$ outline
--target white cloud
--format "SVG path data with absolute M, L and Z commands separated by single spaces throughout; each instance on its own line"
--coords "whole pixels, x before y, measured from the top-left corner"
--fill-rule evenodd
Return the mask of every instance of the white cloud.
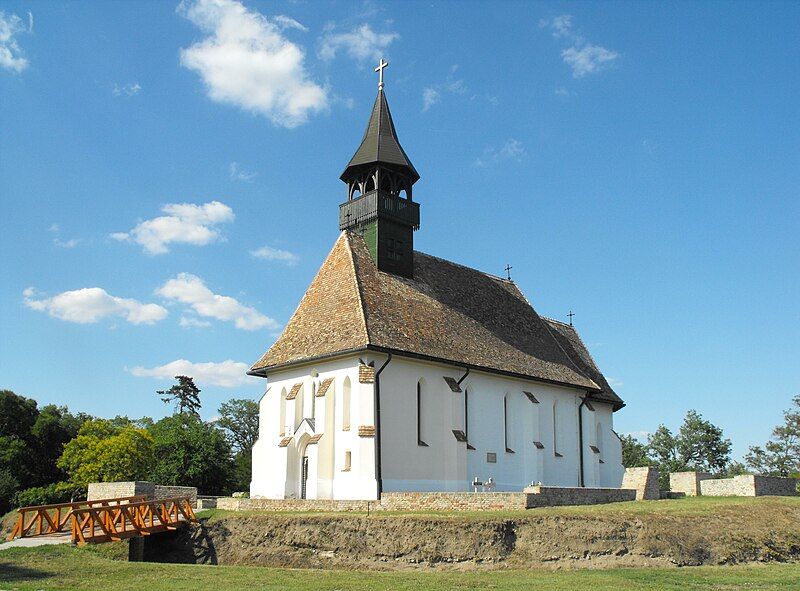
M 423 90 L 423 111 L 427 111 L 434 105 L 439 102 L 441 96 L 440 92 L 435 89 L 431 87 L 428 87 Z
M 430 108 L 441 100 L 443 94 L 447 93 L 456 94 L 462 94 L 466 92 L 466 87 L 463 80 L 454 77 L 459 67 L 457 63 L 451 67 L 444 82 L 433 86 L 427 87 L 423 90 L 423 112 L 428 111 Z
M 28 28 L 25 27 L 21 18 L 15 14 L 6 15 L 4 11 L 0 10 L 0 67 L 19 73 L 26 69 L 29 64 L 22 51 L 16 39 L 17 35 L 21 33 L 32 33 L 33 29 L 33 16 L 31 12 L 28 12 Z
M 318 54 L 320 58 L 327 61 L 333 59 L 339 50 L 343 50 L 352 58 L 362 63 L 368 60 L 377 60 L 383 56 L 385 51 L 393 41 L 399 38 L 398 33 L 377 33 L 373 31 L 369 24 L 363 24 L 349 32 L 336 34 L 331 26 L 322 38 Z
M 48 230 L 53 236 L 53 244 L 58 247 L 61 248 L 69 249 L 73 248 L 79 244 L 81 240 L 76 238 L 69 239 L 63 240 L 60 235 L 60 228 L 58 224 L 53 223 Z
M 203 328 L 211 326 L 211 322 L 201 320 L 192 316 L 182 316 L 179 321 L 179 325 L 182 327 L 187 328 L 195 327 L 193 328 Z
M 608 377 L 610 378 L 607 378 L 608 383 L 613 387 L 620 387 L 624 385 L 623 381 L 612 377 Z
M 563 59 L 572 69 L 574 78 L 580 78 L 588 74 L 596 73 L 607 67 L 608 65 L 619 57 L 618 53 L 597 45 L 586 45 L 582 47 L 575 46 L 564 49 L 561 53 Z
M 488 147 L 484 150 L 483 155 L 475 159 L 473 164 L 478 167 L 484 167 L 497 163 L 502 160 L 513 160 L 519 162 L 525 154 L 525 149 L 522 143 L 514 138 L 509 138 L 500 148 Z
M 308 32 L 308 28 L 303 25 L 296 20 L 290 17 L 283 15 L 276 15 L 273 19 L 280 28 L 285 30 L 290 28 L 299 30 L 304 32 Z
M 327 90 L 310 79 L 304 65 L 305 54 L 302 48 L 288 40 L 281 32 L 288 24 L 287 16 L 271 21 L 258 12 L 247 8 L 236 0 L 197 0 L 180 2 L 177 11 L 207 34 L 206 38 L 180 51 L 180 59 L 183 66 L 198 73 L 205 83 L 209 97 L 215 101 L 234 105 L 246 110 L 266 116 L 276 125 L 291 128 L 306 122 L 310 114 L 324 110 L 328 104 Z
M 51 316 L 65 321 L 83 324 L 95 323 L 102 319 L 110 317 L 120 317 L 132 324 L 152 324 L 165 318 L 169 314 L 166 309 L 156 304 L 144 304 L 136 300 L 112 296 L 103 289 L 98 287 L 86 288 L 64 292 L 50 298 L 42 297 L 34 288 L 30 287 L 23 291 L 25 305 L 34 310 L 47 312 Z
M 562 50 L 561 55 L 564 62 L 571 67 L 574 78 L 581 78 L 589 74 L 595 74 L 603 70 L 619 57 L 618 53 L 598 45 L 592 45 L 582 36 L 573 30 L 572 15 L 564 14 L 550 19 L 543 19 L 539 21 L 539 28 L 549 28 L 554 37 L 567 40 L 571 46 Z M 556 90 L 556 94 L 567 95 Z
M 294 265 L 299 261 L 299 257 L 295 254 L 288 251 L 274 248 L 268 246 L 264 246 L 256 250 L 250 251 L 250 253 L 253 257 L 265 260 L 283 262 L 289 265 Z
M 138 82 L 134 82 L 121 85 L 115 83 L 112 90 L 112 94 L 115 96 L 132 96 L 139 93 L 141 91 L 141 87 Z
M 250 172 L 245 170 L 236 162 L 231 162 L 229 166 L 229 172 L 231 180 L 235 180 L 249 182 L 256 178 L 259 174 L 256 172 Z
M 202 317 L 234 322 L 236 327 L 245 330 L 255 330 L 263 328 L 276 329 L 279 325 L 275 320 L 264 315 L 253 308 L 242 304 L 232 297 L 213 293 L 204 283 L 202 279 L 189 273 L 181 273 L 174 278 L 169 280 L 162 286 L 156 290 L 156 294 L 170 300 L 182 303 L 189 306 L 196 314 Z
M 229 360 L 217 363 L 213 362 L 194 363 L 184 359 L 179 359 L 164 365 L 150 368 L 138 366 L 125 370 L 137 377 L 149 377 L 167 380 L 171 380 L 178 375 L 184 375 L 191 376 L 198 385 L 211 385 L 226 388 L 232 388 L 256 382 L 257 378 L 245 375 L 249 368 L 246 363 Z
M 541 19 L 539 22 L 539 28 L 549 28 L 555 38 L 560 38 L 572 36 L 572 16 L 568 14 L 564 14 L 551 18 L 553 19 Z
M 231 207 L 217 201 L 213 201 L 200 205 L 187 203 L 177 204 L 166 204 L 161 209 L 166 215 L 141 222 L 130 231 L 113 233 L 110 237 L 119 241 L 130 241 L 140 244 L 148 254 L 161 254 L 169 252 L 169 245 L 175 243 L 191 244 L 201 246 L 221 239 L 217 225 L 233 221 L 235 217 Z
M 558 96 L 569 96 L 572 94 L 569 90 L 562 86 L 559 86 L 555 88 L 555 94 Z

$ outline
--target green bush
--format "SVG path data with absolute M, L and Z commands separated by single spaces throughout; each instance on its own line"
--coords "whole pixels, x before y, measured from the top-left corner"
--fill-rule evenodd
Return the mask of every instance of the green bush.
M 80 500 L 84 500 L 86 494 L 84 489 L 76 487 L 73 483 L 61 482 L 47 485 L 43 487 L 33 487 L 18 492 L 14 498 L 14 505 L 18 507 L 55 504 Z

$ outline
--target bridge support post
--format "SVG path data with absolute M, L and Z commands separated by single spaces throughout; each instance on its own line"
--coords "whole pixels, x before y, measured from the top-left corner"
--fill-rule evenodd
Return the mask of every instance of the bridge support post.
M 131 537 L 129 541 L 129 556 L 128 558 L 129 562 L 144 562 L 144 550 L 145 538 L 142 536 Z

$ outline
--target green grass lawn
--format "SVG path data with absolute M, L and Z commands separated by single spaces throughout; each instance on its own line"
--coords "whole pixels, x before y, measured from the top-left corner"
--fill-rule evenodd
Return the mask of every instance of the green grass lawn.
M 383 572 L 278 569 L 259 567 L 182 565 L 124 562 L 110 559 L 103 551 L 89 547 L 51 546 L 36 548 L 0 551 L 0 590 L 75 589 L 113 591 L 133 589 L 191 591 L 210 589 L 221 591 L 245 589 L 296 591 L 357 590 L 371 591 L 504 590 L 538 589 L 571 591 L 580 587 L 593 591 L 660 590 L 800 590 L 800 565 L 772 564 L 768 565 L 655 569 L 575 570 L 571 571 L 527 570 L 503 570 L 464 572 L 421 571 Z

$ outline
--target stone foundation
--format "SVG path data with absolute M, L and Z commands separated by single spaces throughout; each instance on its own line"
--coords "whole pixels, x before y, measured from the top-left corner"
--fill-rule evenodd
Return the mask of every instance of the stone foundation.
M 524 489 L 527 497 L 526 502 L 527 508 L 573 505 L 589 505 L 633 501 L 637 499 L 637 490 L 630 488 L 582 488 L 538 486 L 531 486 Z
M 621 487 L 623 489 L 636 489 L 636 500 L 656 500 L 660 499 L 659 483 L 659 473 L 657 469 L 652 467 L 636 467 L 632 468 L 626 468 Z

